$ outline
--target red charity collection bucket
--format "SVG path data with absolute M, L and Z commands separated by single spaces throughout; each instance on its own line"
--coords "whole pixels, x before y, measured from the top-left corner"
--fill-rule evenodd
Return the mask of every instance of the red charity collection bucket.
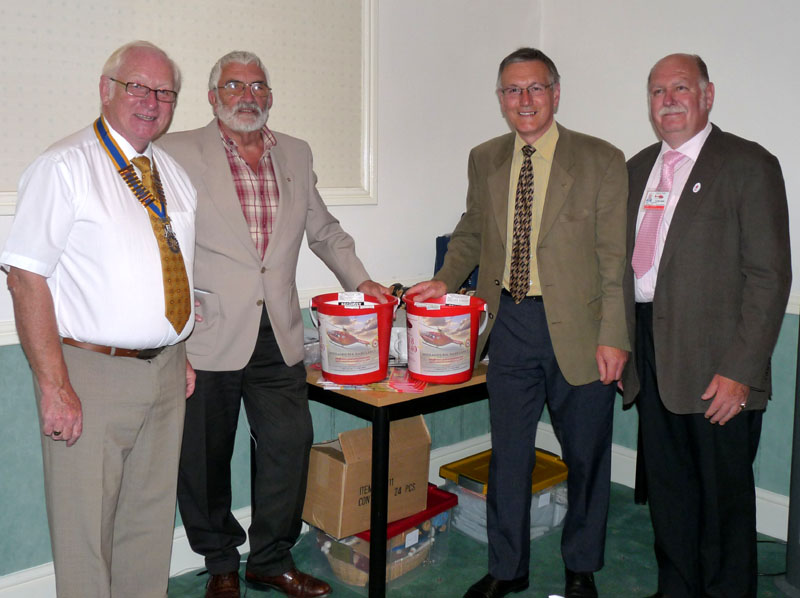
M 389 346 L 393 317 L 399 303 L 398 297 L 384 295 L 388 303 L 380 304 L 375 297 L 356 292 L 343 293 L 330 293 L 312 297 L 310 313 L 312 321 L 319 331 L 322 373 L 325 379 L 341 384 L 365 384 L 380 381 L 387 377 Z
M 437 383 L 460 383 L 470 379 L 474 365 L 477 338 L 484 330 L 487 320 L 486 315 L 481 319 L 480 314 L 487 311 L 486 301 L 473 296 L 453 294 L 448 294 L 436 299 L 429 299 L 423 302 L 416 302 L 413 297 L 404 297 L 407 313 L 408 368 L 412 378 Z

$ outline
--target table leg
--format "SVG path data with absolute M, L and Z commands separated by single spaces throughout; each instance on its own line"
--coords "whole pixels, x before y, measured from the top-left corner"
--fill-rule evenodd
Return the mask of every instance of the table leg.
M 390 427 L 388 413 L 382 409 L 376 409 L 373 414 L 371 504 L 371 532 L 369 578 L 369 598 L 384 598 L 386 591 L 386 553 L 387 541 L 389 454 Z

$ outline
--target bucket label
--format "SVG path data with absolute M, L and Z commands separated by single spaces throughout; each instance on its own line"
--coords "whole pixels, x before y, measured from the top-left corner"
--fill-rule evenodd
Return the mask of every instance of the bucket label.
M 364 299 L 364 294 L 359 292 L 342 292 L 337 294 L 337 304 L 347 307 L 363 307 L 365 302 Z
M 433 317 L 407 314 L 408 336 L 408 366 L 411 371 L 423 375 L 442 376 L 456 374 L 469 370 L 471 353 L 470 348 L 471 316 L 467 314 L 444 317 L 439 316 Z
M 448 293 L 445 297 L 445 304 L 455 306 L 469 306 L 471 299 L 469 295 L 453 293 Z
M 346 316 L 339 316 L 318 313 L 321 355 L 321 366 L 324 372 L 341 375 L 358 375 L 371 373 L 379 370 L 379 354 L 377 314 L 370 314 Z

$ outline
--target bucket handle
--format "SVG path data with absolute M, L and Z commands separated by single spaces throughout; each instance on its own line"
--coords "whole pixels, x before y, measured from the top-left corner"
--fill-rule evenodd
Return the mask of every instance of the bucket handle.
M 482 310 L 482 320 L 478 332 L 479 337 L 484 331 L 487 325 L 488 321 L 488 307 L 485 303 Z
M 319 323 L 317 318 L 315 314 L 315 309 L 313 306 L 313 298 L 309 298 L 309 302 L 308 306 L 309 312 L 309 316 L 313 324 L 314 328 L 319 328 Z

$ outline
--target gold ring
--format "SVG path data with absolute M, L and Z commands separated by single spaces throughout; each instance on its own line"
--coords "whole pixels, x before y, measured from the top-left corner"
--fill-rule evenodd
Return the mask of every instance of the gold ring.
M 746 403 L 745 402 L 741 402 L 743 403 L 740 403 L 740 408 L 744 409 L 746 407 Z

